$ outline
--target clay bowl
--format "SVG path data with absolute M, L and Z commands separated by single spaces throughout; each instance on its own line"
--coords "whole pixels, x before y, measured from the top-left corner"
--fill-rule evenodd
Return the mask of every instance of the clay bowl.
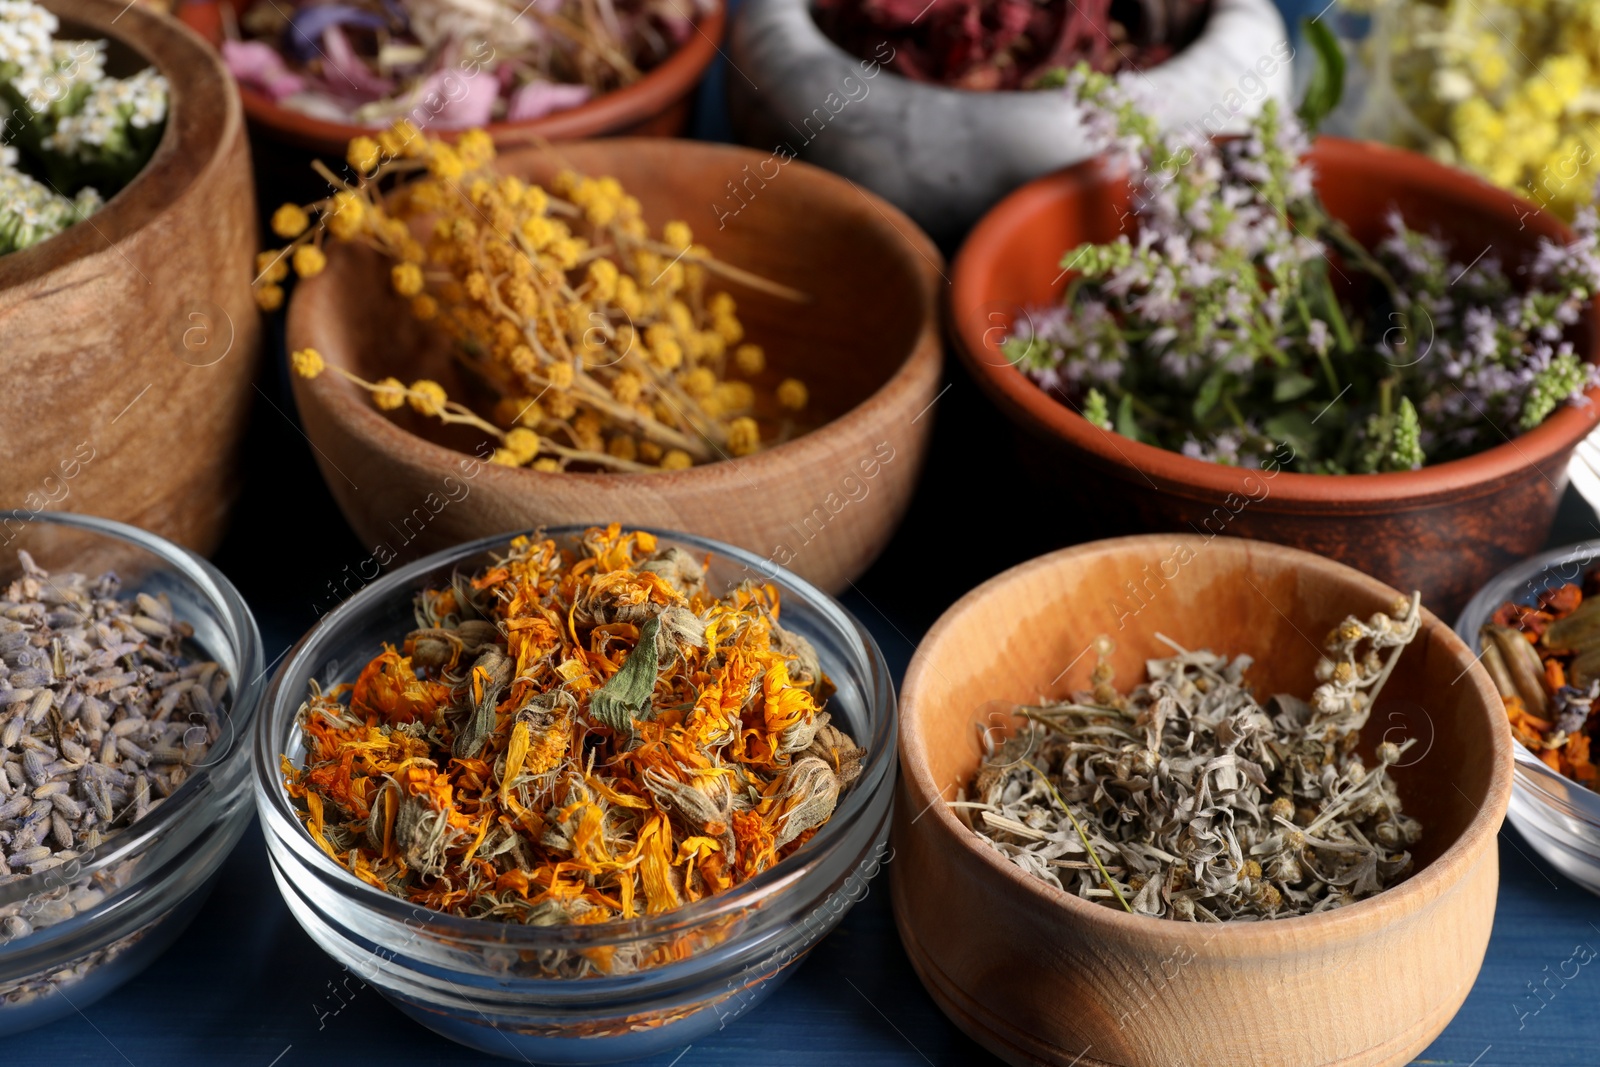
M 1399 588 L 1422 590 L 1426 605 L 1451 616 L 1493 575 L 1544 546 L 1565 486 L 1569 454 L 1600 418 L 1600 405 L 1562 408 L 1538 428 L 1476 455 L 1411 472 L 1336 477 L 1290 473 L 1267 478 L 1258 472 L 1208 463 L 1102 431 L 1042 391 L 1007 361 L 998 349 L 1019 308 L 1057 303 L 1068 282 L 1059 265 L 1063 252 L 1084 241 L 1112 241 L 1131 199 L 1127 180 L 1098 160 L 1030 182 L 996 207 L 974 230 L 954 262 L 949 313 L 959 353 L 984 390 L 1047 454 L 1107 522 L 1106 532 L 1178 530 L 1256 538 L 1293 545 L 1349 563 Z M 1471 261 L 1490 245 L 1513 267 L 1542 237 L 1569 240 L 1572 234 L 1559 219 L 1506 192 L 1413 153 L 1371 144 L 1321 137 L 1312 151 L 1318 191 L 1331 213 L 1369 246 L 1384 232 L 1384 215 L 1397 207 L 1410 225 L 1442 235 L 1462 263 Z M 1591 360 L 1596 356 L 1596 316 L 1590 315 L 1575 343 Z
M 163 139 L 146 167 L 100 211 L 41 244 L 0 258 L 0 370 L 7 385 L 0 400 L 0 507 L 81 511 L 126 522 L 205 553 L 217 546 L 238 487 L 234 460 L 245 426 L 260 341 L 260 321 L 249 289 L 257 237 L 245 127 L 231 80 L 212 50 L 188 29 L 143 7 L 114 0 L 44 0 L 71 34 L 111 40 L 108 69 L 119 75 L 153 64 L 170 80 L 170 112 Z
M 565 161 L 583 173 L 613 175 L 641 198 L 650 226 L 684 218 L 716 256 L 811 296 L 803 305 L 731 285 L 748 337 L 766 347 L 769 366 L 757 385 L 771 388 L 785 376 L 800 376 L 812 390 L 809 411 L 829 421 L 816 430 L 758 454 L 681 471 L 640 474 L 547 473 L 480 464 L 482 440 L 440 437 L 436 426 L 405 411 L 397 419 L 376 411 L 368 397 L 334 374 L 293 381 L 300 414 L 330 488 L 378 566 L 490 534 L 531 526 L 617 522 L 685 531 L 738 545 L 831 591 L 841 590 L 877 557 L 906 509 L 926 447 L 942 364 L 936 306 L 942 259 L 925 236 L 894 208 L 819 169 L 794 161 L 752 199 L 735 223 L 718 230 L 707 210 L 725 184 L 766 157 L 746 149 L 666 139 L 616 139 L 560 146 L 557 151 L 527 149 L 501 158 L 505 170 L 546 181 Z M 436 378 L 457 397 L 467 390 L 453 376 L 447 340 L 417 324 L 387 285 L 388 269 L 365 249 L 334 245 L 328 271 L 297 286 L 288 312 L 288 349 L 314 347 L 330 362 L 366 377 Z
M 1492 683 L 1463 642 L 1431 612 L 1390 678 L 1361 740 L 1367 755 L 1378 742 L 1418 739 L 1394 774 L 1407 812 L 1424 822 L 1415 874 L 1382 894 L 1332 912 L 1262 922 L 1198 924 L 1128 914 L 1066 893 L 1026 875 L 957 821 L 945 804 L 980 765 L 982 735 L 1012 728 L 1009 706 L 1086 688 L 1096 656 L 1084 654 L 1097 635 L 1111 635 L 1119 683 L 1142 679 L 1144 657 L 1168 652 L 1153 636 L 1159 631 L 1187 647 L 1256 655 L 1249 677 L 1259 697 L 1282 691 L 1308 696 L 1320 638 L 1347 614 L 1388 610 L 1396 591 L 1343 565 L 1283 546 L 1233 539 L 1150 535 L 1091 543 L 1051 554 L 1007 570 L 962 598 L 935 624 L 919 647 L 902 686 L 901 775 L 895 813 L 892 898 L 899 931 L 918 975 L 945 1013 L 975 1039 L 1011 1063 L 1090 1067 L 1260 1067 L 1373 1067 L 1406 1064 L 1446 1026 L 1474 983 L 1491 931 L 1498 878 L 1496 834 L 1507 807 L 1513 776 L 1510 733 Z
M 688 128 L 694 89 L 717 53 L 727 18 L 721 3 L 698 21 L 696 32 L 662 63 L 633 84 L 576 107 L 534 120 L 490 123 L 486 128 L 502 147 L 531 144 L 542 140 L 565 140 L 618 135 L 679 136 Z M 268 140 L 342 159 L 351 138 L 374 132 L 370 127 L 321 120 L 277 104 L 265 95 L 240 85 L 239 92 L 249 123 Z M 182 5 L 176 14 L 217 48 L 223 40 L 222 3 L 241 9 L 245 6 L 240 0 L 200 0 Z M 437 131 L 448 137 L 451 131 Z

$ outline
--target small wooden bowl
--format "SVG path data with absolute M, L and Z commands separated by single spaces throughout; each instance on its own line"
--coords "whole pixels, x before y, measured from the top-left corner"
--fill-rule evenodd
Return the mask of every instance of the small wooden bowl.
M 1343 616 L 1387 610 L 1399 593 L 1346 566 L 1292 548 L 1235 539 L 1150 535 L 1091 543 L 1044 556 L 1003 573 L 962 598 L 937 622 L 919 647 L 904 683 L 892 896 L 900 935 L 921 979 L 944 1011 L 970 1035 L 1010 1063 L 1090 1067 L 1260 1067 L 1373 1067 L 1406 1064 L 1444 1028 L 1473 985 L 1490 935 L 1498 880 L 1496 834 L 1508 805 L 1512 778 L 1511 740 L 1504 712 L 1488 676 L 1449 626 L 1427 612 L 1422 633 L 1403 654 L 1362 736 L 1364 751 L 1386 740 L 1418 739 L 1394 774 L 1406 809 L 1425 826 L 1412 877 L 1376 897 L 1328 913 L 1269 921 L 1204 925 L 1132 915 L 1069 894 L 1027 876 L 958 821 L 945 804 L 981 763 L 981 732 L 1011 729 L 1009 706 L 1084 689 L 1096 658 L 1087 647 L 1100 633 L 1112 636 L 1118 685 L 1142 679 L 1145 656 L 1168 654 L 1157 631 L 1188 647 L 1258 657 L 1249 677 L 1258 695 L 1309 692 L 1319 642 Z
M 622 135 L 680 136 L 688 127 L 694 89 L 717 54 L 725 31 L 726 9 L 721 2 L 713 10 L 698 20 L 694 32 L 675 52 L 633 84 L 597 97 L 577 107 L 535 119 L 513 122 L 494 122 L 486 127 L 498 144 L 507 147 L 534 143 L 541 139 L 563 140 Z M 252 128 L 272 141 L 342 159 L 351 138 L 373 132 L 372 128 L 320 119 L 279 105 L 266 95 L 239 85 L 239 95 Z M 219 49 L 223 39 L 222 4 L 243 8 L 240 0 L 194 0 L 181 5 L 175 14 Z M 438 131 L 442 136 L 453 137 L 461 131 Z
M 376 410 L 368 396 L 335 374 L 293 381 L 301 417 L 333 495 L 379 565 L 482 536 L 529 526 L 616 522 L 689 532 L 739 545 L 835 593 L 860 574 L 882 550 L 907 507 L 926 448 L 942 363 L 937 315 L 941 257 L 929 240 L 897 209 L 818 168 L 791 161 L 753 193 L 744 207 L 719 230 L 713 210 L 729 181 L 742 181 L 770 158 L 748 149 L 665 139 L 614 139 L 502 155 L 503 170 L 546 181 L 565 163 L 589 175 L 613 175 L 640 198 L 651 227 L 682 218 L 716 257 L 811 296 L 803 305 L 730 284 L 749 338 L 767 349 L 768 368 L 756 385 L 770 389 L 787 376 L 801 377 L 811 390 L 808 414 L 828 421 L 794 440 L 748 457 L 678 471 L 637 474 L 546 473 L 481 464 L 470 453 L 484 442 L 440 435 L 438 425 L 403 411 L 393 418 Z M 412 320 L 404 301 L 390 291 L 387 267 L 365 248 L 331 243 L 328 270 L 297 285 L 288 314 L 288 348 L 309 347 L 368 380 L 434 378 L 462 397 L 447 339 Z
M 43 0 L 63 21 L 63 34 L 110 39 L 113 70 L 126 61 L 156 67 L 170 82 L 169 116 L 161 142 L 143 170 L 98 212 L 46 241 L 0 259 L 0 448 L 0 507 L 80 511 L 126 522 L 206 553 L 219 543 L 238 487 L 235 459 L 246 425 L 260 342 L 260 318 L 250 291 L 257 231 L 245 127 L 230 77 L 212 50 L 185 27 L 138 4 L 115 0 Z M 0 547 L 15 537 L 14 518 L 0 532 Z

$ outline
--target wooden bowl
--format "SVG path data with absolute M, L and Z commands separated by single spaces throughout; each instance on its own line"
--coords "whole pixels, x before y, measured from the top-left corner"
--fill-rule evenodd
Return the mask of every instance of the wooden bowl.
M 1107 533 L 1170 530 L 1259 538 L 1299 547 L 1346 562 L 1400 588 L 1420 588 L 1432 607 L 1451 616 L 1492 576 L 1543 547 L 1567 482 L 1566 466 L 1574 447 L 1600 421 L 1600 390 L 1591 390 L 1588 407 L 1563 406 L 1536 429 L 1469 457 L 1406 472 L 1337 476 L 1285 473 L 1264 480 L 1257 471 L 1206 462 L 1100 430 L 1044 391 L 1008 362 L 998 348 L 1019 309 L 1057 303 L 1069 281 L 1059 266 L 1063 252 L 1084 241 L 1114 241 L 1132 200 L 1126 176 L 1096 160 L 1036 180 L 1007 197 L 977 225 L 953 263 L 949 314 L 958 352 L 982 387 L 1027 433 L 1052 468 L 1071 472 L 1067 491 L 1091 502 Z M 1458 262 L 1470 262 L 1491 246 L 1510 268 L 1533 251 L 1539 238 L 1570 241 L 1573 233 L 1557 217 L 1497 187 L 1419 155 L 1383 146 L 1323 137 L 1311 152 L 1318 192 L 1330 212 L 1369 247 L 1386 232 L 1385 215 L 1398 208 L 1412 227 L 1440 234 Z M 1592 314 L 1574 338 L 1579 353 L 1592 360 L 1600 353 L 1600 317 Z
M 229 76 L 216 56 L 194 33 L 168 18 L 121 0 L 43 0 L 70 32 L 110 39 L 113 70 L 123 61 L 156 67 L 170 80 L 170 113 L 162 140 L 147 166 L 100 211 L 45 242 L 0 258 L 0 367 L 6 384 L 0 399 L 0 507 L 87 512 L 130 523 L 206 553 L 218 544 L 237 485 L 234 460 L 245 427 L 260 340 L 260 320 L 249 288 L 257 239 L 249 161 L 241 110 Z
M 693 91 L 717 54 L 727 23 L 725 6 L 721 3 L 697 21 L 696 30 L 675 52 L 633 84 L 595 98 L 579 106 L 536 119 L 493 123 L 485 127 L 502 147 L 532 144 L 541 140 L 564 140 L 623 135 L 680 136 L 690 120 Z M 351 138 L 374 131 L 369 127 L 323 120 L 281 106 L 264 94 L 240 85 L 238 90 L 251 126 L 275 142 L 342 159 Z M 177 15 L 219 49 L 223 38 L 222 3 L 243 8 L 241 0 L 198 0 L 180 6 Z M 452 137 L 460 131 L 438 131 L 443 136 Z
M 812 390 L 808 413 L 828 420 L 814 431 L 755 455 L 680 471 L 639 474 L 546 473 L 481 464 L 470 453 L 483 442 L 440 436 L 436 425 L 404 411 L 395 419 L 376 410 L 368 396 L 335 374 L 293 381 L 301 417 L 331 490 L 378 564 L 494 533 L 531 526 L 613 522 L 684 531 L 739 545 L 835 593 L 860 574 L 881 551 L 907 507 L 926 448 L 941 367 L 937 312 L 941 257 L 925 236 L 895 208 L 818 168 L 791 161 L 719 230 L 712 209 L 729 181 L 755 171 L 769 157 L 747 149 L 665 139 L 619 139 L 564 145 L 556 152 L 529 149 L 501 157 L 504 170 L 545 181 L 565 162 L 583 173 L 614 176 L 641 198 L 650 226 L 684 218 L 717 257 L 811 296 L 801 305 L 730 284 L 749 338 L 767 348 L 768 369 L 756 384 L 767 389 L 793 374 Z M 315 347 L 328 362 L 366 377 L 435 378 L 461 396 L 447 340 L 412 320 L 403 301 L 389 290 L 388 269 L 364 248 L 335 244 L 325 273 L 298 284 L 288 311 L 288 348 Z
M 1127 914 L 1031 879 L 959 822 L 945 804 L 981 763 L 981 731 L 1007 730 L 1014 721 L 1002 708 L 1086 688 L 1096 635 L 1112 636 L 1118 683 L 1127 686 L 1142 678 L 1144 657 L 1168 654 L 1157 631 L 1188 647 L 1257 657 L 1249 676 L 1259 698 L 1281 691 L 1309 695 L 1320 640 L 1345 615 L 1387 610 L 1398 592 L 1343 565 L 1287 547 L 1235 539 L 1152 535 L 1095 542 L 1048 555 L 1008 570 L 962 598 L 930 630 L 913 659 L 902 690 L 900 791 L 895 810 L 892 898 L 901 937 L 920 978 L 946 1014 L 975 1039 L 1011 1063 L 1090 1067 L 1261 1067 L 1404 1065 L 1442 1031 L 1472 987 L 1491 932 L 1498 878 L 1496 834 L 1506 810 L 1512 782 L 1511 738 L 1502 706 L 1486 673 L 1448 625 L 1426 612 L 1423 630 L 1401 657 L 1362 736 L 1364 752 L 1383 740 L 1418 739 L 1394 774 L 1407 811 L 1423 822 L 1416 874 L 1378 896 L 1327 913 L 1259 922 L 1199 924 Z

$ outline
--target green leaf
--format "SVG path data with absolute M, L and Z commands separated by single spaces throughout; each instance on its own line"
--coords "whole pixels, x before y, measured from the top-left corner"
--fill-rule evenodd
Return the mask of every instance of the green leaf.
M 1220 369 L 1215 369 L 1203 381 L 1192 405 L 1194 417 L 1197 421 L 1202 420 L 1221 401 L 1223 389 L 1228 379 L 1227 373 Z
M 1116 432 L 1132 440 L 1137 441 L 1141 439 L 1140 431 L 1134 416 L 1133 399 L 1131 394 L 1124 393 L 1121 397 L 1118 404 L 1115 420 L 1115 428 Z
M 634 719 L 649 719 L 653 713 L 653 696 L 659 670 L 657 639 L 661 623 L 660 616 L 652 618 L 641 627 L 639 640 L 618 671 L 591 696 L 589 708 L 592 715 L 620 735 L 632 735 Z
M 1278 402 L 1291 402 L 1303 396 L 1316 387 L 1316 380 L 1298 372 L 1290 372 L 1275 381 L 1273 391 L 1273 399 Z
M 1263 426 L 1266 433 L 1275 440 L 1289 443 L 1298 456 L 1308 461 L 1315 460 L 1319 451 L 1317 447 L 1318 431 L 1310 416 L 1300 410 L 1290 410 L 1276 415 L 1266 420 Z
M 1298 111 L 1299 116 L 1309 134 L 1314 134 L 1321 121 L 1337 107 L 1342 97 L 1345 74 L 1345 59 L 1337 39 L 1327 25 L 1316 19 L 1303 19 L 1301 23 L 1302 35 L 1314 54 L 1314 66 Z

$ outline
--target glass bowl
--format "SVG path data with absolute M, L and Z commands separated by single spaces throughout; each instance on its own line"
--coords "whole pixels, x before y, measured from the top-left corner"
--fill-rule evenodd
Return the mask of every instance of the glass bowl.
M 1534 849 L 1558 870 L 1592 892 L 1600 894 L 1600 795 L 1550 768 L 1525 746 L 1514 739 L 1515 778 L 1507 817 Z M 1474 649 L 1478 648 L 1478 631 L 1500 605 L 1507 602 L 1532 604 L 1543 591 L 1582 581 L 1583 576 L 1600 561 L 1600 542 L 1588 542 L 1551 550 L 1514 565 L 1497 576 L 1471 599 L 1455 624 L 1456 633 Z
M 871 636 L 835 601 L 805 581 L 744 550 L 689 535 L 654 530 L 662 548 L 676 545 L 711 561 L 706 583 L 711 590 L 730 588 L 749 576 L 773 583 L 781 593 L 783 625 L 809 639 L 837 689 L 825 707 L 867 752 L 861 775 L 842 797 L 832 818 L 797 853 L 726 893 L 656 916 L 585 927 L 531 927 L 447 915 L 382 892 L 356 879 L 315 845 L 289 806 L 280 768 L 280 754 L 299 764 L 305 755 L 294 720 L 313 680 L 324 689 L 353 679 L 384 641 L 396 642 L 413 628 L 414 593 L 487 563 L 514 535 L 489 537 L 423 559 L 372 583 L 325 617 L 292 650 L 272 681 L 267 712 L 257 723 L 254 788 L 274 875 L 292 914 L 323 949 L 415 1019 L 452 1040 L 491 1054 L 557 1064 L 613 1062 L 682 1047 L 741 1016 L 776 988 L 799 960 L 861 898 L 884 858 L 895 772 L 896 702 L 886 662 Z M 618 946 L 668 947 L 670 962 L 634 972 L 582 978 L 557 977 L 551 969 L 578 952 L 598 959 Z M 563 527 L 542 532 L 568 547 L 583 527 Z
M 229 699 L 223 703 L 217 737 L 180 786 L 139 821 L 65 863 L 0 885 L 0 1035 L 25 1030 L 73 1012 L 128 981 L 177 938 L 203 903 L 217 871 L 250 822 L 249 756 L 254 715 L 265 686 L 260 638 L 252 615 L 238 592 L 214 567 L 190 551 L 137 528 L 95 517 L 34 511 L 0 511 L 0 590 L 20 573 L 15 551 L 25 549 L 47 571 L 97 575 L 112 569 L 121 578 L 120 599 L 142 592 L 168 596 L 175 616 L 193 625 L 196 651 L 227 670 Z

